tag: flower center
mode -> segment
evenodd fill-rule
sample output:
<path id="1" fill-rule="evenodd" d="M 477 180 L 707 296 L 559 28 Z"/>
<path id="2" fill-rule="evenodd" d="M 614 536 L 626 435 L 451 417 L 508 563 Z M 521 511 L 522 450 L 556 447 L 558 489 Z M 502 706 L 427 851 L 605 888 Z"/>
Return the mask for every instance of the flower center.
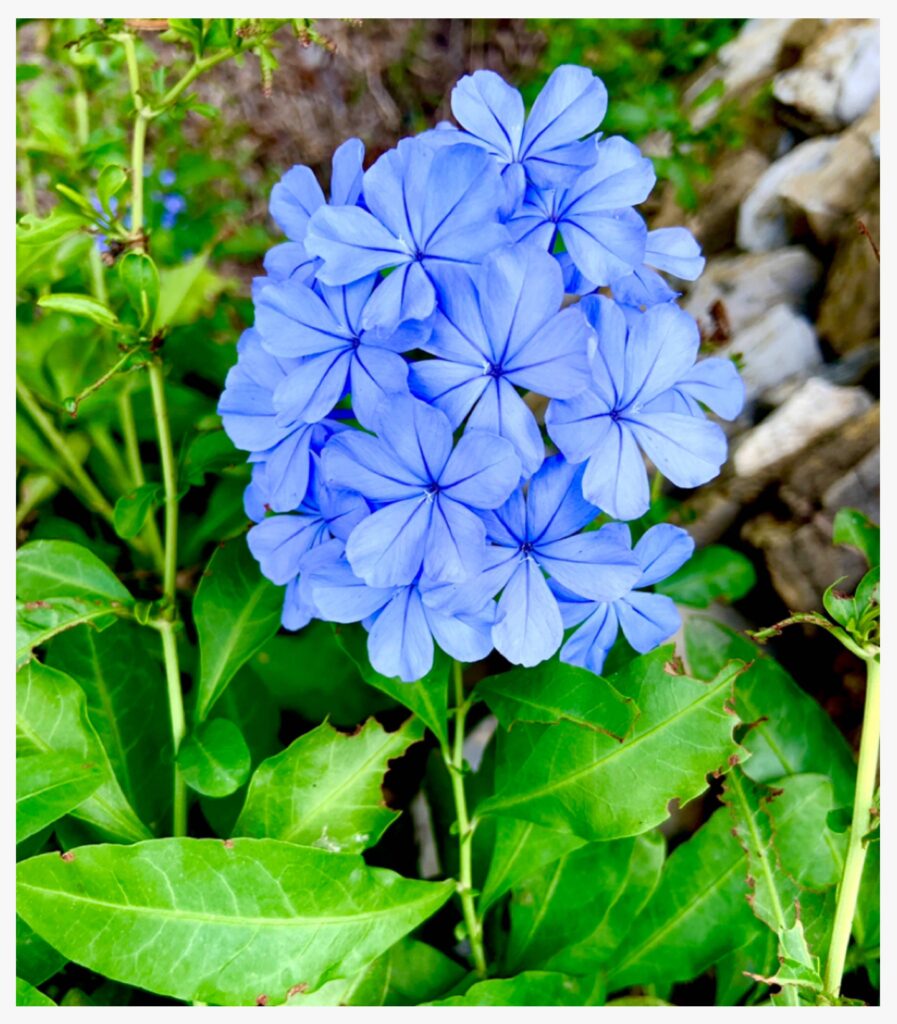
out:
<path id="1" fill-rule="evenodd" d="M 492 378 L 495 379 L 502 377 L 504 372 L 501 363 L 487 362 L 483 364 L 483 374 Z"/>

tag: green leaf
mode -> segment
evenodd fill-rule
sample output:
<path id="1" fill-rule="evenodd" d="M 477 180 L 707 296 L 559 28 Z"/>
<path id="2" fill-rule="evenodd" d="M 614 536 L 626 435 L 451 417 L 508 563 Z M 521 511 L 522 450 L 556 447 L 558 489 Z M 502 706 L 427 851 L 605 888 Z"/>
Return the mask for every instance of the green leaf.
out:
<path id="1" fill-rule="evenodd" d="M 744 852 L 731 832 L 732 822 L 728 809 L 722 807 L 688 840 L 676 848 L 665 863 L 658 886 L 624 938 L 609 969 L 608 988 L 613 991 L 633 985 L 661 985 L 690 980 L 703 972 L 732 949 L 733 938 L 755 928 L 756 919 L 746 901 L 746 864 Z"/>
<path id="2" fill-rule="evenodd" d="M 128 176 L 125 170 L 117 164 L 111 164 L 104 167 L 100 173 L 97 184 L 97 196 L 105 212 L 111 216 L 113 215 L 110 205 L 110 200 L 127 184 Z"/>
<path id="3" fill-rule="evenodd" d="M 35 987 L 18 976 L 16 979 L 16 1006 L 55 1006 L 57 1005 L 53 1000 L 46 996 Z"/>
<path id="4" fill-rule="evenodd" d="M 51 853 L 18 864 L 17 887 L 19 912 L 38 933 L 49 937 L 68 958 L 112 979 L 179 999 L 225 1005 L 282 1004 L 299 985 L 310 991 L 330 979 L 353 976 L 443 905 L 455 889 L 452 881 L 434 883 L 406 880 L 385 869 L 368 868 L 361 857 L 334 854 L 276 840 L 238 839 L 226 842 L 208 839 L 158 839 L 132 846 L 101 845 L 78 848 L 67 862 Z"/>
<path id="5" fill-rule="evenodd" d="M 139 324 L 143 327 L 152 322 L 160 300 L 160 283 L 159 272 L 153 259 L 145 253 L 137 252 L 128 252 L 120 260 L 118 266 L 119 277 L 123 286 L 129 302 L 137 315 Z"/>
<path id="6" fill-rule="evenodd" d="M 34 986 L 42 984 L 58 972 L 66 964 L 66 958 L 45 941 L 17 914 L 16 919 L 16 971 L 18 976 Z"/>
<path id="7" fill-rule="evenodd" d="M 832 781 L 826 775 L 805 773 L 772 780 L 769 784 L 774 794 L 766 808 L 773 825 L 775 847 L 781 870 L 801 886 L 813 889 L 823 889 L 837 884 L 841 876 L 847 844 L 847 834 L 834 832 L 828 825 L 828 815 L 835 808 Z"/>
<path id="8" fill-rule="evenodd" d="M 735 706 L 740 720 L 751 725 L 741 741 L 751 755 L 744 766 L 745 773 L 755 782 L 769 782 L 783 776 L 804 773 L 822 773 L 832 779 L 836 803 L 841 806 L 853 803 L 855 763 L 849 746 L 829 715 L 809 696 L 777 662 L 761 654 L 757 646 L 713 620 L 694 616 L 685 627 L 686 658 L 693 674 L 700 678 L 711 678 L 731 657 L 750 662 L 749 668 L 737 679 Z"/>
<path id="9" fill-rule="evenodd" d="M 407 683 L 398 678 L 389 678 L 381 675 L 371 666 L 367 651 L 367 633 L 360 625 L 339 626 L 337 633 L 338 642 L 355 664 L 365 682 L 393 698 L 416 714 L 434 733 L 442 745 L 448 742 L 447 714 L 448 684 L 450 662 L 447 656 L 437 648 L 434 653 L 433 668 L 421 679 L 412 683 Z"/>
<path id="10" fill-rule="evenodd" d="M 768 976 L 774 972 L 778 963 L 777 955 L 778 941 L 777 936 L 759 920 L 755 919 L 753 928 L 739 934 L 740 944 L 733 948 L 714 964 L 713 971 L 716 982 L 716 1005 L 721 1006 L 736 1005 L 757 987 L 756 976 Z M 764 985 L 761 995 L 765 996 L 769 993 Z"/>
<path id="11" fill-rule="evenodd" d="M 362 729 L 350 735 L 338 732 L 326 722 L 294 741 L 289 747 L 261 764 L 252 778 L 243 810 L 233 834 L 279 839 L 338 852 L 358 853 L 377 843 L 387 827 L 399 816 L 385 805 L 381 784 L 391 760 L 401 757 L 411 745 L 421 739 L 425 728 L 419 719 L 412 717 L 396 732 L 387 733 L 374 718 L 367 721 Z"/>
<path id="12" fill-rule="evenodd" d="M 184 314 L 188 298 L 201 279 L 206 268 L 210 254 L 207 250 L 176 267 L 163 269 L 160 274 L 160 296 L 153 324 L 152 331 L 157 332 L 164 327 L 175 326 L 185 321 Z"/>
<path id="13" fill-rule="evenodd" d="M 842 578 L 829 586 L 823 593 L 823 604 L 825 609 L 834 621 L 852 631 L 857 623 L 858 617 L 857 603 L 853 597 L 836 588 L 844 580 Z"/>
<path id="14" fill-rule="evenodd" d="M 69 294 L 59 293 L 53 293 L 40 298 L 37 303 L 39 307 L 52 311 L 68 313 L 72 315 L 88 319 L 102 326 L 113 328 L 122 328 L 115 314 L 105 303 L 86 295 L 74 293 Z"/>
<path id="15" fill-rule="evenodd" d="M 33 649 L 64 630 L 89 621 L 100 630 L 114 623 L 117 611 L 133 603 L 130 594 L 102 561 L 85 547 L 66 541 L 46 540 L 30 542 L 19 549 L 16 559 L 17 627 L 17 666 L 28 662 Z"/>
<path id="16" fill-rule="evenodd" d="M 437 1006 L 593 1006 L 603 1004 L 605 991 L 602 977 L 574 977 L 557 973 L 530 970 L 511 978 L 479 981 L 463 994 L 424 1005 Z"/>
<path id="17" fill-rule="evenodd" d="M 484 699 L 505 729 L 510 729 L 515 722 L 550 723 L 566 721 L 605 733 L 619 742 L 630 732 L 638 712 L 633 700 L 618 693 L 607 680 L 583 668 L 572 666 L 556 660 L 551 660 L 529 669 L 520 668 L 495 676 L 488 677 L 477 684 L 476 692 Z"/>
<path id="18" fill-rule="evenodd" d="M 150 833 L 137 817 L 121 790 L 103 746 L 89 719 L 84 693 L 72 679 L 63 673 L 33 660 L 16 673 L 16 739 L 17 755 L 55 753 L 101 766 L 104 777 L 103 784 L 73 812 L 73 816 L 97 829 L 103 838 L 115 842 L 135 842 L 149 837 Z"/>
<path id="19" fill-rule="evenodd" d="M 72 212 L 63 211 L 60 207 L 56 207 L 47 217 L 41 218 L 33 214 L 26 214 L 16 223 L 16 244 L 30 246 L 47 245 L 58 241 L 76 231 L 85 224 L 85 219 L 82 215 Z"/>
<path id="20" fill-rule="evenodd" d="M 422 942 L 404 938 L 354 978 L 331 981 L 312 993 L 298 992 L 287 1001 L 290 1006 L 414 1006 L 445 994 L 459 983 L 466 973 L 461 966 L 434 948 Z"/>
<path id="21" fill-rule="evenodd" d="M 480 911 L 484 912 L 506 892 L 529 877 L 536 870 L 552 864 L 564 855 L 585 845 L 586 841 L 569 833 L 552 830 L 524 821 L 501 817 L 495 821 L 495 841 L 487 875 L 479 901 Z"/>
<path id="22" fill-rule="evenodd" d="M 82 689 L 86 697 L 89 721 L 102 743 L 126 799 L 154 833 L 170 822 L 173 771 L 169 717 L 164 678 L 159 660 L 161 649 L 157 634 L 127 621 L 119 621 L 101 633 L 89 628 L 77 628 L 60 635 L 49 647 L 47 665 L 68 674 Z"/>
<path id="23" fill-rule="evenodd" d="M 669 664 L 675 649 L 670 645 L 633 660 L 609 681 L 624 698 L 629 697 L 642 712 L 623 744 L 600 732 L 565 721 L 550 725 L 518 724 L 500 735 L 495 795 L 481 805 L 478 812 L 511 816 L 573 833 L 591 841 L 621 838 L 644 832 L 668 818 L 668 803 L 676 797 L 683 803 L 707 789 L 706 775 L 726 765 L 740 751 L 731 734 L 738 721 L 729 705 L 735 680 L 744 667 L 740 662 L 730 663 L 709 685 L 669 671 Z"/>
<path id="24" fill-rule="evenodd" d="M 880 528 L 859 510 L 848 508 L 841 508 L 836 515 L 833 524 L 833 542 L 837 545 L 847 544 L 856 548 L 862 553 L 871 567 L 880 566 Z"/>
<path id="25" fill-rule="evenodd" d="M 117 534 L 124 539 L 134 538 L 141 532 L 151 511 L 162 503 L 165 491 L 161 485 L 153 483 L 145 483 L 117 500 L 114 509 L 114 526 Z"/>
<path id="26" fill-rule="evenodd" d="M 200 794 L 217 798 L 225 797 L 239 789 L 249 778 L 251 767 L 251 754 L 239 728 L 227 718 L 214 718 L 199 725 L 185 740 L 178 751 L 177 764 L 188 786 Z"/>
<path id="27" fill-rule="evenodd" d="M 213 555 L 193 599 L 193 616 L 199 640 L 200 670 L 195 716 L 198 722 L 203 721 L 236 672 L 279 629 L 284 591 L 264 578 L 243 536 L 217 548 Z"/>
<path id="28" fill-rule="evenodd" d="M 655 585 L 655 592 L 667 595 L 678 603 L 703 608 L 709 606 L 713 600 L 720 599 L 728 603 L 738 600 L 746 595 L 756 583 L 756 573 L 750 560 L 739 552 L 725 546 L 711 545 L 697 551 L 676 573 Z"/>
<path id="29" fill-rule="evenodd" d="M 103 782 L 103 773 L 96 765 L 78 760 L 67 755 L 49 752 L 34 754 L 16 759 L 16 843 L 20 842 L 61 818 L 84 802 Z"/>
<path id="30" fill-rule="evenodd" d="M 91 552 L 79 545 L 64 541 L 49 540 L 32 542 L 22 546 L 16 555 L 16 595 L 22 601 L 35 601 L 58 597 L 99 597 L 111 602 L 131 603 L 131 596 L 108 567 Z"/>
<path id="31" fill-rule="evenodd" d="M 540 869 L 514 888 L 510 905 L 511 924 L 506 963 L 509 972 L 541 968 L 574 974 L 592 973 L 608 961 L 657 885 L 664 859 L 663 837 L 655 832 L 632 838 L 591 844 L 565 855 L 549 867 Z"/>
<path id="32" fill-rule="evenodd" d="M 186 454 L 179 473 L 182 484 L 197 486 L 204 484 L 206 475 L 242 463 L 245 459 L 245 454 L 237 451 L 227 434 L 222 430 L 214 430 L 200 434 L 194 439 L 186 450 Z"/>

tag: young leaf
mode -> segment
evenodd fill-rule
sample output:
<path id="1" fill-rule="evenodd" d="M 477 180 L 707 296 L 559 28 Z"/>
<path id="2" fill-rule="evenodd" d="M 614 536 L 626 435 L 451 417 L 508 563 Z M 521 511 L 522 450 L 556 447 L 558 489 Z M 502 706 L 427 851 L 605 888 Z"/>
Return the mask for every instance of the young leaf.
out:
<path id="1" fill-rule="evenodd" d="M 343 649 L 356 665 L 365 682 L 391 697 L 415 713 L 443 744 L 448 743 L 447 711 L 449 660 L 441 650 L 436 649 L 432 668 L 428 674 L 414 683 L 407 683 L 397 678 L 390 678 L 380 675 L 371 665 L 367 654 L 366 633 L 362 626 L 340 626 L 337 632 L 337 638 Z"/>
<path id="2" fill-rule="evenodd" d="M 17 756 L 50 752 L 98 765 L 102 769 L 104 780 L 101 786 L 72 812 L 73 816 L 97 829 L 103 838 L 115 842 L 136 842 L 150 837 L 150 833 L 136 815 L 122 792 L 101 742 L 89 720 L 84 693 L 77 684 L 65 674 L 33 660 L 16 673 L 16 742 Z"/>
<path id="3" fill-rule="evenodd" d="M 34 754 L 16 759 L 16 844 L 54 822 L 77 807 L 99 787 L 103 780 L 103 773 L 96 765 L 62 754 L 49 752 Z"/>
<path id="4" fill-rule="evenodd" d="M 568 832 L 561 832 L 545 828 L 530 822 L 501 817 L 496 819 L 494 845 L 488 872 L 480 898 L 479 907 L 483 913 L 506 892 L 532 875 L 534 871 L 547 867 L 565 855 L 585 845 L 587 841 Z"/>
<path id="5" fill-rule="evenodd" d="M 207 250 L 176 267 L 164 269 L 160 275 L 160 297 L 153 322 L 152 330 L 156 332 L 165 327 L 175 326 L 183 321 L 181 314 L 182 308 L 191 292 L 206 268 L 210 254 Z"/>
<path id="6" fill-rule="evenodd" d="M 610 679 L 612 686 L 642 710 L 629 736 L 621 743 L 605 734 L 565 721 L 548 726 L 519 723 L 500 737 L 496 777 L 496 793 L 479 807 L 479 812 L 510 816 L 552 828 L 569 831 L 591 841 L 615 839 L 643 833 L 668 818 L 668 803 L 677 796 L 684 803 L 705 790 L 707 774 L 724 766 L 741 752 L 732 735 L 738 720 L 729 706 L 735 679 L 744 668 L 741 662 L 729 663 L 709 685 L 668 671 L 673 648 L 668 646 L 636 659 Z"/>
<path id="7" fill-rule="evenodd" d="M 283 595 L 283 591 L 263 577 L 242 536 L 216 549 L 196 592 L 193 602 L 193 616 L 199 640 L 200 670 L 195 716 L 197 722 L 203 721 L 235 673 L 279 629 Z"/>
<path id="8" fill-rule="evenodd" d="M 105 303 L 86 295 L 75 293 L 68 294 L 60 293 L 53 293 L 40 298 L 37 303 L 39 307 L 52 311 L 62 312 L 88 319 L 102 326 L 113 328 L 121 328 L 118 318 L 112 310 Z"/>
<path id="9" fill-rule="evenodd" d="M 510 729 L 514 722 L 552 723 L 567 721 L 602 732 L 621 742 L 631 729 L 639 710 L 630 697 L 624 697 L 605 679 L 587 670 L 552 659 L 530 669 L 517 668 L 502 674 L 488 677 L 477 684 L 476 691 L 484 699 L 505 729 Z"/>
<path id="10" fill-rule="evenodd" d="M 845 593 L 838 588 L 842 580 L 838 580 L 827 588 L 823 594 L 823 604 L 825 609 L 834 621 L 851 631 L 855 628 L 858 618 L 857 603 L 853 596 Z"/>
<path id="11" fill-rule="evenodd" d="M 177 765 L 188 786 L 200 794 L 217 798 L 228 796 L 242 786 L 249 777 L 251 766 L 251 754 L 240 730 L 230 719 L 218 717 L 202 723 L 188 736 L 178 750 Z"/>
<path id="12" fill-rule="evenodd" d="M 153 483 L 146 483 L 117 499 L 114 509 L 114 526 L 117 534 L 124 539 L 134 538 L 140 533 L 150 512 L 163 501 L 164 491 L 161 485 Z"/>
<path id="13" fill-rule="evenodd" d="M 120 166 L 113 163 L 104 167 L 100 173 L 97 184 L 97 196 L 105 212 L 111 215 L 113 214 L 110 205 L 110 201 L 124 186 L 128 179 L 127 172 Z"/>
<path id="14" fill-rule="evenodd" d="M 42 993 L 35 987 L 19 977 L 16 977 L 16 1006 L 43 1006 L 48 1007 L 57 1005 L 54 1001 Z"/>
<path id="15" fill-rule="evenodd" d="M 529 971 L 510 978 L 481 981 L 471 986 L 464 994 L 425 1004 L 431 1006 L 595 1006 L 604 1004 L 605 987 L 601 976 L 579 977 L 543 971 Z"/>
<path id="16" fill-rule="evenodd" d="M 396 732 L 386 733 L 375 719 L 368 720 L 360 731 L 350 735 L 338 732 L 326 722 L 295 740 L 289 747 L 262 763 L 253 776 L 243 810 L 234 829 L 234 835 L 275 838 L 338 852 L 358 853 L 375 844 L 399 814 L 385 806 L 381 783 L 391 760 L 401 757 L 411 745 L 421 739 L 425 729 L 419 718 L 412 717 Z"/>
<path id="17" fill-rule="evenodd" d="M 821 773 L 831 778 L 838 807 L 852 804 L 856 768 L 852 753 L 841 732 L 817 702 L 802 690 L 788 673 L 773 659 L 761 655 L 757 646 L 713 620 L 695 617 L 686 624 L 685 635 L 687 661 L 693 674 L 700 678 L 711 678 L 730 658 L 739 658 L 751 664 L 736 682 L 736 710 L 740 719 L 751 725 L 741 741 L 751 755 L 744 765 L 745 774 L 755 782 L 769 782 L 779 777 L 801 773 Z"/>
<path id="18" fill-rule="evenodd" d="M 159 639 L 154 633 L 127 622 L 118 622 L 108 630 L 74 629 L 57 637 L 49 647 L 46 665 L 72 677 L 85 693 L 90 724 L 100 739 L 127 801 L 154 832 L 168 822 L 171 811 L 171 730 L 160 657 Z"/>
<path id="19" fill-rule="evenodd" d="M 674 850 L 664 866 L 658 886 L 622 941 L 609 969 L 608 986 L 610 992 L 633 985 L 661 985 L 690 980 L 700 974 L 732 949 L 733 938 L 755 927 L 756 921 L 746 901 L 746 865 L 744 851 L 731 833 L 732 823 L 728 810 L 722 807 L 689 839 Z"/>
<path id="20" fill-rule="evenodd" d="M 588 845 L 566 855 L 549 867 L 539 870 L 514 888 L 510 905 L 511 926 L 506 961 L 509 972 L 541 968 L 579 974 L 594 973 L 613 955 L 631 923 L 638 915 L 657 884 L 664 859 L 663 837 L 655 832 L 638 837 Z"/>
<path id="21" fill-rule="evenodd" d="M 703 608 L 709 606 L 715 598 L 730 603 L 744 597 L 756 584 L 756 573 L 750 560 L 739 552 L 725 546 L 711 545 L 697 551 L 677 572 L 655 585 L 655 592 L 667 595 L 678 603 Z"/>
<path id="22" fill-rule="evenodd" d="M 833 524 L 833 543 L 837 545 L 845 544 L 855 547 L 864 555 L 870 567 L 877 567 L 880 563 L 880 528 L 861 512 L 851 508 L 841 508 L 836 515 Z"/>
<path id="23" fill-rule="evenodd" d="M 119 262 L 119 276 L 130 304 L 137 315 L 139 324 L 143 327 L 152 322 L 160 297 L 160 286 L 159 273 L 153 260 L 147 254 L 139 252 L 130 252 L 125 254 Z"/>
<path id="24" fill-rule="evenodd" d="M 33 214 L 25 214 L 16 224 L 16 244 L 28 246 L 46 245 L 58 241 L 76 231 L 87 222 L 82 215 L 72 212 L 64 211 L 57 206 L 47 217 L 40 218 Z"/>
<path id="25" fill-rule="evenodd" d="M 443 905 L 454 890 L 454 883 L 409 881 L 383 869 L 369 868 L 359 856 L 338 855 L 285 842 L 242 838 L 225 842 L 209 839 L 158 839 L 132 846 L 99 845 L 74 849 L 67 861 L 51 853 L 18 864 L 17 889 L 19 912 L 38 933 L 51 938 L 67 957 L 112 979 L 175 998 L 224 1005 L 282 1004 L 301 986 L 310 992 L 329 979 L 353 976 Z"/>

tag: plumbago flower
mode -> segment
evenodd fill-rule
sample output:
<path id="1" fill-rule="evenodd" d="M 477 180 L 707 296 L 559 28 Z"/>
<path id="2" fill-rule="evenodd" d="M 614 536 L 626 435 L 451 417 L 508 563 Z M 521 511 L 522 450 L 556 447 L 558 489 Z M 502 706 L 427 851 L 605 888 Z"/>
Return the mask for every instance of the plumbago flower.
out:
<path id="1" fill-rule="evenodd" d="M 303 165 L 296 165 L 288 171 L 271 190 L 270 214 L 289 240 L 272 248 L 265 256 L 264 265 L 268 277 L 273 281 L 294 280 L 308 285 L 313 280 L 321 261 L 306 250 L 305 243 L 309 221 L 314 212 L 328 203 L 311 169 Z M 333 153 L 330 204 L 334 206 L 354 206 L 359 202 L 362 185 L 364 146 L 360 139 L 348 139 Z"/>
<path id="2" fill-rule="evenodd" d="M 646 455 L 676 486 L 693 487 L 714 477 L 726 456 L 725 435 L 706 410 L 731 419 L 741 410 L 744 389 L 732 363 L 718 358 L 698 360 L 698 325 L 675 304 L 679 294 L 659 274 L 695 280 L 705 264 L 697 242 L 683 227 L 650 231 L 633 207 L 645 199 L 655 180 L 651 163 L 629 141 L 593 135 L 606 112 L 605 88 L 587 68 L 561 67 L 552 75 L 527 117 L 520 94 L 492 72 L 480 71 L 459 81 L 451 100 L 457 123 L 400 142 L 363 173 L 363 146 L 352 139 L 335 153 L 330 204 L 308 168 L 294 167 L 273 190 L 271 212 L 290 240 L 269 253 L 266 276 L 252 286 L 257 324 L 243 335 L 218 408 L 226 431 L 254 465 L 244 504 L 253 525 L 247 540 L 266 577 L 286 588 L 282 623 L 295 630 L 313 618 L 365 625 L 371 664 L 382 674 L 413 682 L 431 671 L 436 644 L 456 660 L 479 661 L 494 648 L 513 663 L 531 666 L 555 655 L 599 673 L 620 629 L 637 651 L 647 651 L 674 633 L 679 619 L 670 599 L 644 590 L 679 568 L 694 547 L 684 531 L 666 524 L 649 529 L 634 547 L 622 521 L 595 528 L 596 518 L 636 519 L 650 507 Z M 535 411 L 548 399 L 544 430 L 560 451 L 550 455 Z M 612 298 L 591 293 L 609 287 Z"/>
<path id="3" fill-rule="evenodd" d="M 656 648 L 673 635 L 682 623 L 679 613 L 670 597 L 643 591 L 648 587 L 668 577 L 683 565 L 693 553 L 694 542 L 683 529 L 667 524 L 659 524 L 647 530 L 632 551 L 642 571 L 630 589 L 611 602 L 596 601 L 577 594 L 553 580 L 549 584 L 559 604 L 564 628 L 579 627 L 561 648 L 560 659 L 566 663 L 583 667 L 600 674 L 620 629 L 636 652 L 646 653 Z M 604 526 L 603 531 L 627 549 L 632 547 L 629 527 L 621 522 Z"/>
<path id="4" fill-rule="evenodd" d="M 602 122 L 607 106 L 607 93 L 602 81 L 585 67 L 562 65 L 552 73 L 526 118 L 522 95 L 492 71 L 481 70 L 461 79 L 453 90 L 451 100 L 452 112 L 463 129 L 427 133 L 428 140 L 442 144 L 465 142 L 481 145 L 494 159 L 501 172 L 508 198 L 506 206 L 509 213 L 519 205 L 527 182 L 537 187 L 556 188 L 572 184 L 581 171 L 594 163 L 594 139 L 585 140 Z"/>
<path id="5" fill-rule="evenodd" d="M 537 470 L 545 457 L 545 446 L 534 416 L 516 390 L 518 386 L 555 398 L 570 398 L 587 388 L 590 378 L 589 361 L 594 348 L 594 331 L 577 307 L 560 310 L 564 292 L 561 271 L 551 256 L 527 245 L 499 249 L 488 258 L 473 278 L 461 273 L 450 279 L 433 323 L 433 334 L 422 347 L 439 358 L 411 365 L 412 391 L 445 412 L 455 430 L 469 414 L 468 428 L 488 430 L 509 440 L 514 446 L 527 477 Z"/>
<path id="6" fill-rule="evenodd" d="M 660 471 L 677 486 L 694 487 L 716 476 L 726 456 L 726 439 L 719 425 L 706 419 L 698 403 L 704 403 L 721 416 L 733 419 L 743 404 L 743 387 L 733 364 L 725 359 L 709 359 L 695 365 L 700 341 L 696 321 L 673 305 L 659 305 L 638 316 L 629 330 L 622 309 L 608 298 L 590 295 L 579 303 L 600 336 L 597 353 L 592 364 L 592 386 L 573 399 L 550 402 L 545 421 L 550 436 L 571 463 L 586 462 L 583 484 L 584 495 L 615 518 L 629 520 L 645 514 L 650 504 L 648 477 L 641 451 L 648 455 Z"/>
<path id="7" fill-rule="evenodd" d="M 504 193 L 498 170 L 488 153 L 474 145 L 459 145 L 437 150 L 422 140 L 405 139 L 384 155 L 364 174 L 363 191 L 366 210 L 349 206 L 319 208 L 310 220 L 305 244 L 308 251 L 324 261 L 316 276 L 323 284 L 346 285 L 384 270 L 392 271 L 367 305 L 362 316 L 362 327 L 393 331 L 402 321 L 427 319 L 436 307 L 436 288 L 446 266 L 477 266 L 490 251 L 511 239 L 498 217 Z"/>
<path id="8" fill-rule="evenodd" d="M 434 582 L 461 582 L 481 571 L 486 555 L 486 527 L 474 510 L 494 509 L 505 501 L 520 478 L 520 461 L 509 441 L 486 431 L 468 430 L 453 449 L 451 424 L 441 410 L 405 396 L 395 396 L 379 414 L 378 437 L 353 431 L 333 438 L 323 453 L 324 476 L 332 486 L 354 489 L 379 508 L 354 529 L 347 543 L 346 554 L 353 571 L 372 587 L 400 586 L 414 582 L 421 570 Z"/>
<path id="9" fill-rule="evenodd" d="M 640 573 L 638 563 L 621 539 L 607 528 L 582 532 L 602 512 L 582 497 L 582 468 L 577 469 L 558 455 L 548 458 L 530 482 L 526 493 L 518 488 L 500 508 L 482 514 L 490 542 L 485 569 L 471 583 L 445 594 L 441 607 L 455 612 L 459 607 L 481 607 L 501 591 L 492 638 L 497 650 L 514 663 L 532 666 L 553 655 L 563 640 L 563 623 L 558 603 L 546 576 L 577 594 L 597 602 L 611 602 L 626 593 L 635 583 Z"/>
<path id="10" fill-rule="evenodd" d="M 366 331 L 362 326 L 363 312 L 371 298 L 378 276 L 374 275 L 339 288 L 318 283 L 313 289 L 293 281 L 264 288 L 256 304 L 256 326 L 263 348 L 276 357 L 298 359 L 293 370 L 275 387 L 273 402 L 279 416 L 314 422 L 328 415 L 347 391 L 351 392 L 354 415 L 363 426 L 373 426 L 375 410 L 388 394 L 407 391 L 408 365 L 399 353 L 422 346 L 429 336 L 430 327 L 419 321 L 409 321 L 390 333 Z"/>
<path id="11" fill-rule="evenodd" d="M 645 259 L 647 230 L 644 221 L 631 207 L 647 198 L 655 181 L 653 166 L 634 145 L 618 136 L 596 143 L 594 163 L 582 173 L 570 187 L 562 190 L 550 190 L 528 187 L 524 203 L 507 223 L 517 242 L 528 240 L 552 253 L 558 236 L 562 240 L 572 262 L 586 280 L 602 287 L 640 267 Z"/>

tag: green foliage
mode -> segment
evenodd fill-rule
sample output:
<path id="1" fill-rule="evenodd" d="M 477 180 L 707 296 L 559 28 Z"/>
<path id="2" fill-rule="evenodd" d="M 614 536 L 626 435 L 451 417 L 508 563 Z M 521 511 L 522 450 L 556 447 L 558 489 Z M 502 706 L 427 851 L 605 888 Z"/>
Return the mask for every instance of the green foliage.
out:
<path id="1" fill-rule="evenodd" d="M 217 798 L 226 797 L 237 791 L 249 778 L 251 767 L 251 753 L 238 727 L 227 718 L 215 718 L 201 723 L 187 738 L 178 750 L 177 765 L 188 786 L 195 791 L 204 795 Z"/>
<path id="2" fill-rule="evenodd" d="M 750 561 L 741 553 L 723 546 L 711 545 L 697 551 L 676 573 L 655 585 L 655 591 L 669 596 L 678 603 L 706 609 L 716 598 L 728 602 L 739 600 L 750 592 L 756 582 L 756 573 Z"/>
<path id="3" fill-rule="evenodd" d="M 16 760 L 16 844 L 40 831 L 83 803 L 103 782 L 103 773 L 98 767 L 63 754 L 47 752 Z"/>
<path id="4" fill-rule="evenodd" d="M 407 881 L 386 870 L 368 868 L 361 859 L 269 839 L 232 840 L 161 839 L 131 846 L 88 846 L 71 851 L 67 861 L 51 853 L 22 862 L 17 873 L 18 907 L 25 920 L 71 959 L 114 979 L 181 999 L 230 1005 L 251 1004 L 263 993 L 272 1005 L 284 1003 L 297 985 L 312 990 L 329 979 L 358 972 L 441 906 L 450 895 L 452 884 Z M 165 950 L 196 948 L 197 955 L 172 959 Z"/>

